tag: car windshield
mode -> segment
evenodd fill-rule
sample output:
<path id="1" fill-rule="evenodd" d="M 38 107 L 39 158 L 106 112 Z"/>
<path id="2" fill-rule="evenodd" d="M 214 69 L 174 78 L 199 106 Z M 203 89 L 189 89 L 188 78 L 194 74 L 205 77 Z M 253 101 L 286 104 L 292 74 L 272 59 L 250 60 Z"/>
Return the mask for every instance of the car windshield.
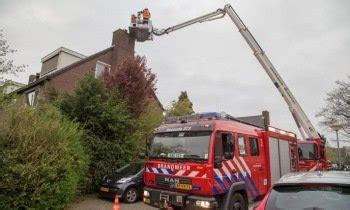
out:
<path id="1" fill-rule="evenodd" d="M 317 159 L 317 155 L 316 157 L 317 152 L 317 148 L 315 144 L 313 144 L 307 143 L 309 144 L 303 143 L 305 144 L 298 144 L 298 149 L 299 159 L 304 160 L 312 160 Z"/>
<path id="2" fill-rule="evenodd" d="M 339 186 L 335 185 L 300 185 L 298 186 L 282 186 L 274 187 L 272 190 L 267 203 L 266 209 L 273 210 L 287 209 L 290 210 L 304 209 L 309 210 L 320 210 L 337 209 L 341 210 L 349 209 L 350 203 L 350 187 Z"/>
<path id="3" fill-rule="evenodd" d="M 126 165 L 119 169 L 117 169 L 116 174 L 124 176 L 128 176 L 133 175 L 137 173 L 144 167 L 144 163 L 142 162 L 134 162 L 136 163 L 131 163 Z"/>
<path id="4" fill-rule="evenodd" d="M 160 133 L 156 134 L 152 144 L 150 157 L 165 158 L 190 159 L 208 160 L 208 151 L 211 131 L 192 131 L 190 132 L 178 132 Z"/>

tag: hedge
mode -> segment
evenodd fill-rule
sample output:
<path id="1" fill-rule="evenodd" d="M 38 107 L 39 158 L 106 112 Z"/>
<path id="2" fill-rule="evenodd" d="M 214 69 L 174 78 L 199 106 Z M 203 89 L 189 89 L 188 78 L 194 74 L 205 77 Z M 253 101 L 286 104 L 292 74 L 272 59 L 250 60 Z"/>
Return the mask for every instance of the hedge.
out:
<path id="1" fill-rule="evenodd" d="M 85 176 L 85 172 L 88 165 L 88 156 L 85 154 L 82 143 L 83 133 L 77 124 L 65 118 L 52 106 L 47 105 L 34 108 L 26 107 L 7 108 L 4 122 L 0 126 L 0 209 L 63 209 L 74 197 L 78 192 L 79 187 Z"/>

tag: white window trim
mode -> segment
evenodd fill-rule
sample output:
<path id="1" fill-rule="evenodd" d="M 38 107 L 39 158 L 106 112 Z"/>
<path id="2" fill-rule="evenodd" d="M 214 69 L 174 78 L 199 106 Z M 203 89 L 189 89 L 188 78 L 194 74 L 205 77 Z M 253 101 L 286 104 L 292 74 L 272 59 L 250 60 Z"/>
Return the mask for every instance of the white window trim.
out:
<path id="1" fill-rule="evenodd" d="M 98 60 L 97 61 L 95 67 L 95 78 L 96 78 L 100 75 L 97 75 L 97 68 L 98 64 L 100 64 L 106 66 L 109 70 L 111 67 L 111 65 Z"/>
<path id="2" fill-rule="evenodd" d="M 32 91 L 27 93 L 28 105 L 31 106 L 36 106 L 37 91 L 35 90 Z"/>

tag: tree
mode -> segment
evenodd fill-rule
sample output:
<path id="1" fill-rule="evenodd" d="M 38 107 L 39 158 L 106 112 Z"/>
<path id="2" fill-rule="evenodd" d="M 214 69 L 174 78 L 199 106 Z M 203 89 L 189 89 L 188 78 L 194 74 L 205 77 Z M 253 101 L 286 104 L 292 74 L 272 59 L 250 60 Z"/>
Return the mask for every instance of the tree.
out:
<path id="1" fill-rule="evenodd" d="M 104 175 L 110 175 L 118 168 L 131 160 L 135 152 L 136 142 L 132 141 L 130 135 L 134 122 L 129 115 L 126 109 L 125 102 L 121 100 L 117 90 L 111 91 L 107 91 L 104 84 L 99 80 L 89 74 L 81 83 L 72 96 L 67 94 L 59 96 L 55 103 L 65 115 L 66 115 L 72 120 L 81 124 L 85 131 L 84 146 L 90 159 L 90 163 L 87 177 L 86 190 L 87 192 L 96 190 Z M 48 95 L 53 96 L 56 94 L 49 94 Z"/>
<path id="2" fill-rule="evenodd" d="M 338 158 L 337 153 L 336 153 L 334 148 L 326 147 L 326 151 L 327 157 L 328 160 L 332 162 L 330 163 L 336 163 L 338 162 Z"/>
<path id="3" fill-rule="evenodd" d="M 160 110 L 159 105 L 155 102 L 151 102 L 146 108 L 144 111 L 136 121 L 134 126 L 135 130 L 132 135 L 132 137 L 133 141 L 137 142 L 136 145 L 138 146 L 137 151 L 141 151 L 145 149 L 145 141 L 146 139 L 151 137 L 154 131 L 154 129 L 158 127 L 163 121 L 164 117 L 162 114 L 162 110 Z"/>
<path id="4" fill-rule="evenodd" d="M 180 96 L 179 96 L 177 101 L 173 101 L 171 106 L 167 111 L 167 116 L 176 116 L 189 115 L 194 113 L 193 106 L 193 105 L 188 96 L 186 91 L 181 91 Z"/>
<path id="5" fill-rule="evenodd" d="M 1 31 L 0 29 L 0 79 L 4 79 L 1 76 L 1 75 L 8 74 L 16 74 L 17 72 L 21 72 L 25 70 L 26 65 L 22 65 L 18 66 L 15 65 L 13 60 L 7 58 L 8 55 L 16 52 L 16 50 L 10 48 L 10 47 L 5 39 L 2 29 Z"/>
<path id="6" fill-rule="evenodd" d="M 5 90 L 7 81 L 5 81 L 1 87 L 0 85 L 0 110 L 7 106 L 8 105 L 15 102 L 15 100 L 17 96 L 13 94 L 6 94 Z"/>
<path id="7" fill-rule="evenodd" d="M 95 78 L 91 75 L 89 75 L 83 79 L 73 95 L 64 94 L 62 98 L 58 101 L 58 105 L 62 112 L 68 116 L 73 120 L 77 121 L 82 124 L 87 131 L 98 137 L 113 140 L 121 140 L 125 138 L 132 124 L 130 117 L 126 111 L 125 104 L 120 98 L 118 92 L 108 93 L 108 92 L 101 81 Z"/>
<path id="8" fill-rule="evenodd" d="M 5 86 L 4 88 L 4 86 L 0 86 L 0 110 L 2 109 L 5 104 L 8 100 L 6 99 L 6 95 L 4 91 Z"/>
<path id="9" fill-rule="evenodd" d="M 145 57 L 136 56 L 135 58 L 131 57 L 127 59 L 114 71 L 105 71 L 103 75 L 103 79 L 106 86 L 109 91 L 114 91 L 116 88 L 119 93 L 121 98 L 125 99 L 127 108 L 133 117 L 138 118 L 141 114 L 146 108 L 150 101 L 154 100 L 155 95 L 154 94 L 156 90 L 155 86 L 156 80 L 156 75 L 152 73 L 150 68 L 147 67 Z"/>
<path id="10" fill-rule="evenodd" d="M 346 134 L 350 134 L 350 76 L 348 76 L 348 81 L 336 81 L 337 87 L 327 94 L 326 103 L 327 103 L 325 107 L 321 109 L 321 111 L 315 116 L 322 117 L 321 125 L 325 126 L 329 128 L 335 125 L 341 125 L 343 130 Z"/>

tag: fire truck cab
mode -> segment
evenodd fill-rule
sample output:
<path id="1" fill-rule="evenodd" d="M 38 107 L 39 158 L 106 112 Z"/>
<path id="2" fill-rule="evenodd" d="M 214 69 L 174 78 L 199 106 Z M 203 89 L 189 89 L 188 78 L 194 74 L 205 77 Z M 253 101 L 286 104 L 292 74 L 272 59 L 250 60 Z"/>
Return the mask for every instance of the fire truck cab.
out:
<path id="1" fill-rule="evenodd" d="M 323 170 L 327 170 L 330 168 L 329 163 L 324 152 L 325 150 L 325 144 L 323 139 L 316 139 L 314 140 L 308 141 L 302 140 L 298 140 L 298 149 L 299 171 L 308 171 Z"/>
<path id="2" fill-rule="evenodd" d="M 258 199 L 265 195 L 273 183 L 286 173 L 297 171 L 297 141 L 296 134 L 266 125 L 261 126 L 247 122 L 223 113 L 212 112 L 180 117 L 174 117 L 166 118 L 164 124 L 157 128 L 154 133 L 154 138 L 150 141 L 145 168 L 144 180 L 145 184 L 143 201 L 147 204 L 161 208 L 171 207 L 175 208 L 206 209 L 230 209 L 235 206 L 239 209 L 248 209 L 248 200 Z M 265 117 L 261 116 L 262 122 Z"/>

